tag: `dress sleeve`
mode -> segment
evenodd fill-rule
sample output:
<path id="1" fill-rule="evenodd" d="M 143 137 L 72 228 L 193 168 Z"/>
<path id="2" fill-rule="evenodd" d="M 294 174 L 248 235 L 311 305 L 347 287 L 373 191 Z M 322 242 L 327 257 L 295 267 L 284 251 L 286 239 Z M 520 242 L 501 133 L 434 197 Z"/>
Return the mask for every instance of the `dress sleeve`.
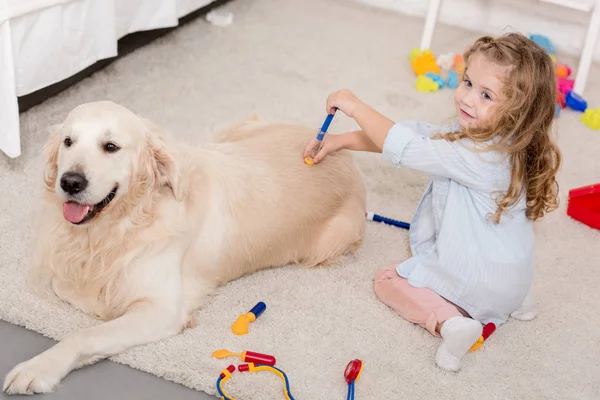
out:
<path id="1" fill-rule="evenodd" d="M 383 158 L 391 162 L 397 167 L 405 167 L 429 173 L 433 175 L 449 178 L 463 185 L 479 190 L 492 190 L 494 178 L 490 160 L 484 159 L 486 152 L 477 152 L 472 141 L 464 139 L 451 142 L 443 139 L 431 139 L 430 136 L 434 133 L 447 131 L 442 127 L 423 123 L 407 122 L 405 123 L 396 123 L 390 130 L 384 142 L 382 154 Z"/>

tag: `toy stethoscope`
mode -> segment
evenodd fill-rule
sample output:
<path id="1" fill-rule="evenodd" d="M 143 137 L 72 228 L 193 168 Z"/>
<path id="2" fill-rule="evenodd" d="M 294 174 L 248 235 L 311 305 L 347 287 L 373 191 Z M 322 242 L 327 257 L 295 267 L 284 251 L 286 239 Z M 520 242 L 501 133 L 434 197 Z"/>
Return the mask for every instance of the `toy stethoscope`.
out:
<path id="1" fill-rule="evenodd" d="M 295 400 L 291 393 L 289 380 L 285 372 L 273 366 L 261 364 L 247 363 L 238 366 L 238 371 L 243 372 L 249 371 L 250 372 L 267 371 L 272 372 L 281 378 L 284 384 L 284 395 L 286 400 Z M 354 400 L 354 383 L 361 375 L 363 364 L 362 360 L 354 359 L 347 366 L 344 372 L 345 379 L 348 384 L 348 389 L 347 400 Z M 235 369 L 234 365 L 229 365 L 226 369 L 222 371 L 216 383 L 217 390 L 221 400 L 236 400 L 225 393 L 222 387 L 223 383 L 230 379 Z"/>
<path id="2" fill-rule="evenodd" d="M 354 400 L 354 384 L 356 380 L 360 377 L 362 371 L 363 365 L 363 361 L 358 359 L 353 359 L 355 360 L 350 361 L 345 370 L 344 375 L 345 379 L 348 384 L 348 389 L 347 400 Z"/>

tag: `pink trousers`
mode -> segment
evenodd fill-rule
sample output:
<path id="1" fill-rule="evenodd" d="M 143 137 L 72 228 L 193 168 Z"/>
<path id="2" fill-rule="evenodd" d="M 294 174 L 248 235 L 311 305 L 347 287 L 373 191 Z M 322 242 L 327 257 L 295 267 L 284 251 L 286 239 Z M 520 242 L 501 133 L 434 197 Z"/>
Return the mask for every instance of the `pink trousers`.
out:
<path id="1" fill-rule="evenodd" d="M 398 313 L 402 317 L 411 322 L 419 325 L 425 328 L 434 336 L 440 336 L 436 331 L 437 325 L 455 316 L 468 316 L 465 312 L 430 289 L 424 288 L 417 288 L 409 285 L 406 279 L 399 276 L 395 269 L 398 264 L 393 264 L 380 269 L 376 274 L 374 280 L 374 290 L 379 299 Z"/>

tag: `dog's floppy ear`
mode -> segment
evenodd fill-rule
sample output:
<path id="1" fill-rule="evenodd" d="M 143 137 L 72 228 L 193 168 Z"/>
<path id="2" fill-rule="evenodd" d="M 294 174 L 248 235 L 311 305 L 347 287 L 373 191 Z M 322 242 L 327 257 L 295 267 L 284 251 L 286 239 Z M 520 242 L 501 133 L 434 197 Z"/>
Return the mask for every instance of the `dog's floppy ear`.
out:
<path id="1" fill-rule="evenodd" d="M 45 185 L 48 190 L 54 190 L 58 172 L 58 152 L 62 141 L 59 131 L 62 126 L 62 124 L 51 125 L 49 129 L 49 134 L 45 144 L 42 149 L 42 153 L 45 162 L 44 173 L 44 181 Z"/>
<path id="2" fill-rule="evenodd" d="M 144 118 L 140 118 L 147 128 L 147 138 L 151 161 L 151 166 L 155 177 L 159 185 L 169 187 L 177 200 L 183 199 L 183 191 L 180 185 L 179 168 L 174 158 L 174 155 L 168 146 L 165 140 L 164 134 L 161 128 L 151 121 Z"/>

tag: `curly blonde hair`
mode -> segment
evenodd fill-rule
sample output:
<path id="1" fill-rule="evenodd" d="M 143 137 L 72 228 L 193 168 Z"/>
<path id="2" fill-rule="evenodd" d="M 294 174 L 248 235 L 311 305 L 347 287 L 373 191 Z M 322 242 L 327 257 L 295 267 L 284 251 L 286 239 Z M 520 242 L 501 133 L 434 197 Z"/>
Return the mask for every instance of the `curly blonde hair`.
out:
<path id="1" fill-rule="evenodd" d="M 558 207 L 558 185 L 556 178 L 562 159 L 561 152 L 551 137 L 551 129 L 553 122 L 556 102 L 557 86 L 553 63 L 549 55 L 539 46 L 525 36 L 515 33 L 510 33 L 496 38 L 485 36 L 478 39 L 463 55 L 467 71 L 469 62 L 475 54 L 481 54 L 490 62 L 505 68 L 507 72 L 503 78 L 503 90 L 506 100 L 499 104 L 486 127 L 467 128 L 443 137 L 451 141 L 467 138 L 480 143 L 495 139 L 495 143 L 487 146 L 485 150 L 496 150 L 508 153 L 511 159 L 511 181 L 508 189 L 504 196 L 498 199 L 498 208 L 492 219 L 498 223 L 502 214 L 507 213 L 518 201 L 522 195 L 526 194 L 527 218 L 537 220 Z"/>

